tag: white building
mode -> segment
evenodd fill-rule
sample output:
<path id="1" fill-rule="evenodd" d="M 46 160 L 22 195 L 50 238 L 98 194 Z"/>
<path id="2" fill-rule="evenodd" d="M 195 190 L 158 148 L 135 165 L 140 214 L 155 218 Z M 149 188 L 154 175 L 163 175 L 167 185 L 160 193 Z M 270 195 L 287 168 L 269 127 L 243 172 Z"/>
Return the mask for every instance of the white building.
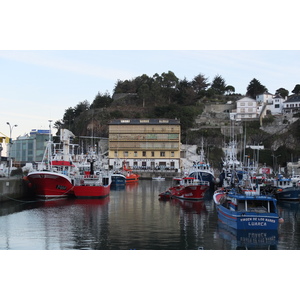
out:
<path id="1" fill-rule="evenodd" d="M 272 115 L 278 115 L 282 114 L 284 105 L 284 103 L 286 100 L 279 95 L 281 94 L 278 94 L 274 96 L 270 102 L 268 102 L 267 106 L 267 110 L 269 110 L 270 111 Z"/>
<path id="2" fill-rule="evenodd" d="M 262 105 L 263 104 L 267 104 L 271 102 L 272 102 L 273 97 L 274 95 L 270 93 L 267 92 L 260 95 L 257 95 L 256 97 L 256 101 L 257 103 Z"/>
<path id="3" fill-rule="evenodd" d="M 286 113 L 295 113 L 300 111 L 300 95 L 295 94 L 295 95 L 290 96 L 284 103 L 283 108 L 283 112 Z"/>
<path id="4" fill-rule="evenodd" d="M 237 101 L 236 118 L 236 120 L 251 119 L 253 119 L 258 118 L 259 114 L 257 101 L 253 99 L 248 97 L 245 97 Z"/>

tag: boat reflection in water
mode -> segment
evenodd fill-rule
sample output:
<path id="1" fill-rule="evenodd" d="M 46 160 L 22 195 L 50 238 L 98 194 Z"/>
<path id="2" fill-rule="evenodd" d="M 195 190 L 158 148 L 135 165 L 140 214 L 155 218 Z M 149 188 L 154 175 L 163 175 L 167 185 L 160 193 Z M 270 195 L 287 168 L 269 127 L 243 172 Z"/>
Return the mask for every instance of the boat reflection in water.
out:
<path id="1" fill-rule="evenodd" d="M 249 230 L 235 229 L 223 223 L 219 219 L 216 235 L 226 241 L 230 242 L 232 250 L 277 250 L 278 240 L 278 230 Z"/>
<path id="2" fill-rule="evenodd" d="M 194 213 L 198 214 L 205 213 L 206 211 L 206 209 L 205 204 L 203 200 L 195 201 L 189 200 L 185 200 L 174 198 L 173 197 L 170 201 L 172 205 L 180 206 L 183 210 L 184 211 L 188 213 Z"/>
<path id="3" fill-rule="evenodd" d="M 92 198 L 86 197 L 88 198 L 76 198 L 73 203 L 76 205 L 92 205 L 99 206 L 108 204 L 110 200 L 110 196 L 108 194 L 108 196 L 101 198 Z"/>

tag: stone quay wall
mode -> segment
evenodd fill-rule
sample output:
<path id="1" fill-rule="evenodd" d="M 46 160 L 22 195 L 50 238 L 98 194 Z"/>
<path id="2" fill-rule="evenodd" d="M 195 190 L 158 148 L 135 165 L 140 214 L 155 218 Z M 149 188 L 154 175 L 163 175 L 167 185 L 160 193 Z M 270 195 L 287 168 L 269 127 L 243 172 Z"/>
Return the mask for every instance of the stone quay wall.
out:
<path id="1" fill-rule="evenodd" d="M 16 177 L 12 177 L 8 178 L 4 177 L 5 178 L 0 178 L 0 202 L 3 202 L 8 201 L 14 199 L 19 199 L 24 198 L 29 195 L 28 194 L 28 188 L 25 182 L 22 178 Z"/>

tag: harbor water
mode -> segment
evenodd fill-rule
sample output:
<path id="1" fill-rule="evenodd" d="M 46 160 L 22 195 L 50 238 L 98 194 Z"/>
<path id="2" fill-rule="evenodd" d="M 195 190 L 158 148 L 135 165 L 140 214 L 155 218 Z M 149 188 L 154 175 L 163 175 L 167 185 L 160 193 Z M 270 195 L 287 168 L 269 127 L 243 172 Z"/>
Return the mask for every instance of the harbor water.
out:
<path id="1" fill-rule="evenodd" d="M 280 216 L 284 218 L 284 223 L 274 232 L 247 231 L 237 232 L 219 223 L 215 206 L 212 199 L 212 195 L 207 195 L 205 200 L 199 201 L 159 200 L 159 193 L 164 191 L 171 186 L 171 181 L 161 181 L 141 180 L 138 184 L 127 185 L 124 189 L 113 189 L 108 197 L 101 199 L 77 199 L 49 200 L 26 199 L 18 200 L 14 199 L 0 204 L 0 250 L 69 250 L 74 249 L 97 250 L 219 250 L 256 249 L 293 250 L 300 249 L 299 202 L 288 203 L 277 203 Z"/>

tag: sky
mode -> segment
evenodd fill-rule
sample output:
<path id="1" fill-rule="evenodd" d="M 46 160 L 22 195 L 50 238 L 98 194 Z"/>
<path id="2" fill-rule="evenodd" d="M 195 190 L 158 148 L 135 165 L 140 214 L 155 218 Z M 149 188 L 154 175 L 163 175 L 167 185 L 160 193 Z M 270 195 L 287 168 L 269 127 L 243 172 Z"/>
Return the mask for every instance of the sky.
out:
<path id="1" fill-rule="evenodd" d="M 216 75 L 221 75 L 228 85 L 234 86 L 237 93 L 245 93 L 249 82 L 255 77 L 273 93 L 282 86 L 291 92 L 295 85 L 299 84 L 300 52 L 297 43 L 297 12 L 290 5 L 294 2 L 286 0 L 287 7 L 274 3 L 271 7 L 261 1 L 253 0 L 251 6 L 246 7 L 236 0 L 222 1 L 214 0 L 200 6 L 198 1 L 173 2 L 153 0 L 147 7 L 141 7 L 140 2 L 135 0 L 123 1 L 116 0 L 99 4 L 99 1 L 86 0 L 84 5 L 79 1 L 60 0 L 46 1 L 29 0 L 25 1 L 16 0 L 1 4 L 0 28 L 6 28 L 1 31 L 0 50 L 0 132 L 9 136 L 8 121 L 13 127 L 12 138 L 28 133 L 33 129 L 48 129 L 50 119 L 54 122 L 63 118 L 65 110 L 85 100 L 91 104 L 97 93 L 112 93 L 117 80 L 132 79 L 143 74 L 151 76 L 172 70 L 179 79 L 191 80 L 201 72 L 211 82 Z M 267 11 L 269 18 L 260 17 L 256 19 L 258 3 L 260 11 Z M 280 21 L 271 20 L 279 13 Z"/>

